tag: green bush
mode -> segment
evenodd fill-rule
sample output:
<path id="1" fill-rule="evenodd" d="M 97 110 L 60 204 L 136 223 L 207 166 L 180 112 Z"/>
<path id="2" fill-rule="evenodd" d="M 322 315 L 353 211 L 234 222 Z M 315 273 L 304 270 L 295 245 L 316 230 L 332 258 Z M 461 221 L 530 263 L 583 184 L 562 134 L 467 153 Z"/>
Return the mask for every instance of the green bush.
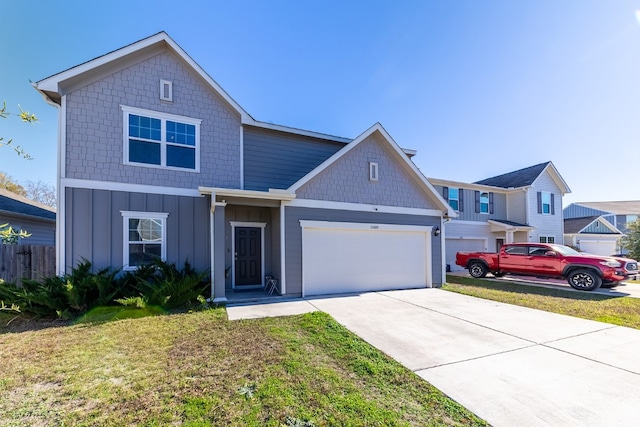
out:
<path id="1" fill-rule="evenodd" d="M 21 312 L 46 317 L 75 318 L 95 307 L 119 304 L 137 307 L 156 306 L 166 309 L 176 309 L 199 303 L 208 286 L 205 272 L 199 273 L 186 262 L 182 270 L 178 270 L 175 265 L 160 261 L 140 267 L 136 270 L 122 274 L 120 270 L 107 268 L 92 272 L 92 265 L 88 260 L 84 260 L 62 277 L 53 276 L 40 281 L 22 279 L 22 288 L 10 283 L 0 283 L 0 298 L 4 303 L 17 306 Z"/>

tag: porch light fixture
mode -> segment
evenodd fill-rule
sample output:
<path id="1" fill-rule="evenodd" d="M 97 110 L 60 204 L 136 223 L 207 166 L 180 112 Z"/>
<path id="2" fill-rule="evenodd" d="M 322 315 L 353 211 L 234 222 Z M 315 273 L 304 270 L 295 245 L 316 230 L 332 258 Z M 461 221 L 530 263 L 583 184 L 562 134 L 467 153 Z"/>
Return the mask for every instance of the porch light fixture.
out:
<path id="1" fill-rule="evenodd" d="M 436 237 L 440 235 L 440 229 L 439 227 L 435 227 L 433 231 L 434 235 L 435 237 L 436 235 Z"/>

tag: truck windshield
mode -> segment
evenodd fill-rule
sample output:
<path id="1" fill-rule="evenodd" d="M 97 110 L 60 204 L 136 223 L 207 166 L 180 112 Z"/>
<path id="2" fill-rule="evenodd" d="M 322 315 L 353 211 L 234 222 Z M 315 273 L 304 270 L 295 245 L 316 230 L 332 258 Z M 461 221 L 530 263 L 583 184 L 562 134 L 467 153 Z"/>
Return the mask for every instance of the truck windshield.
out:
<path id="1" fill-rule="evenodd" d="M 555 251 L 561 254 L 566 256 L 571 255 L 579 255 L 581 254 L 577 251 L 569 247 L 561 245 L 551 245 L 551 248 Z"/>

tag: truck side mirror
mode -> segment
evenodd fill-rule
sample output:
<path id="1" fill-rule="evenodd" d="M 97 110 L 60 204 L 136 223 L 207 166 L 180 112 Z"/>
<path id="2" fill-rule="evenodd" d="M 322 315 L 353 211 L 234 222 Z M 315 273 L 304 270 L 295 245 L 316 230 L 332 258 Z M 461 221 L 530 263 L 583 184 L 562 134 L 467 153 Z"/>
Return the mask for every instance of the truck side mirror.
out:
<path id="1" fill-rule="evenodd" d="M 545 254 L 545 256 L 550 257 L 555 257 L 558 255 L 553 251 L 546 251 Z"/>

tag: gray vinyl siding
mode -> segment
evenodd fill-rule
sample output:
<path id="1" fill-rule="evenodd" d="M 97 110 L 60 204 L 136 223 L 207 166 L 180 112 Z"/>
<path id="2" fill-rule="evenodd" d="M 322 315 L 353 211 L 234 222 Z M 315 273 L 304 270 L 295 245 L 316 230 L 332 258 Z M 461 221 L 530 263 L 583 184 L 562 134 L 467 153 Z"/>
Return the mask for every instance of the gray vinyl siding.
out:
<path id="1" fill-rule="evenodd" d="M 564 219 L 578 218 L 582 218 L 586 217 L 595 216 L 607 215 L 609 213 L 604 211 L 583 206 L 575 204 L 571 204 L 563 210 L 563 215 Z M 606 219 L 613 223 L 614 222 L 610 217 Z"/>
<path id="2" fill-rule="evenodd" d="M 65 156 L 66 178 L 185 188 L 196 188 L 200 185 L 240 189 L 240 116 L 218 95 L 183 63 L 171 54 L 165 52 L 139 62 L 80 88 L 66 95 L 66 135 Z M 203 120 L 200 127 L 200 173 L 124 164 L 124 146 L 123 113 L 121 105 Z M 171 81 L 173 85 L 173 102 L 164 102 L 159 100 L 159 83 L 161 79 Z"/>
<path id="3" fill-rule="evenodd" d="M 0 215 L 0 225 L 8 223 L 15 230 L 23 230 L 30 234 L 30 236 L 25 238 L 20 238 L 19 244 L 36 245 L 41 245 L 50 246 L 55 245 L 55 233 L 56 225 L 55 220 L 43 219 L 41 220 L 24 216 L 18 216 L 10 215 L 5 213 L 5 214 Z"/>
<path id="4" fill-rule="evenodd" d="M 506 194 L 493 192 L 493 214 L 479 213 L 475 213 L 475 191 L 477 190 L 460 188 L 460 189 L 463 194 L 463 211 L 457 211 L 459 216 L 453 220 L 464 221 L 468 221 L 485 222 L 490 219 L 510 220 L 515 221 L 507 216 L 507 199 Z M 435 187 L 437 192 L 441 195 L 443 195 L 444 187 L 445 186 L 437 185 Z"/>
<path id="5" fill-rule="evenodd" d="M 67 270 L 84 259 L 90 261 L 96 269 L 109 267 L 121 268 L 123 264 L 123 219 L 121 211 L 131 211 L 169 213 L 166 224 L 167 240 L 167 261 L 182 267 L 187 260 L 198 271 L 208 271 L 210 266 L 209 243 L 209 203 L 206 197 L 191 197 L 70 188 L 66 188 L 65 246 Z"/>
<path id="6" fill-rule="evenodd" d="M 261 129 L 245 126 L 243 135 L 244 155 L 244 189 L 265 191 L 270 188 L 285 189 L 289 187 L 346 145 L 342 143 L 297 135 L 287 134 L 283 132 Z"/>
<path id="7" fill-rule="evenodd" d="M 425 189 L 408 165 L 392 151 L 379 133 L 374 133 L 338 159 L 296 191 L 297 198 L 363 204 L 430 209 L 436 209 L 434 201 L 428 197 L 432 193 Z M 369 162 L 374 162 L 378 164 L 378 181 L 370 181 L 369 176 Z"/>
<path id="8" fill-rule="evenodd" d="M 606 227 L 599 221 L 594 221 L 586 228 L 582 231 L 582 233 L 586 233 L 607 234 L 617 234 L 607 227 Z"/>
<path id="9" fill-rule="evenodd" d="M 297 207 L 285 207 L 285 224 L 286 288 L 287 294 L 294 296 L 302 294 L 302 229 L 300 225 L 300 220 L 310 220 L 348 222 L 356 222 L 376 224 L 412 225 L 429 226 L 440 226 L 440 217 L 384 213 L 303 208 Z M 441 241 L 439 237 L 432 236 L 432 274 L 434 287 L 443 284 L 442 271 Z"/>

